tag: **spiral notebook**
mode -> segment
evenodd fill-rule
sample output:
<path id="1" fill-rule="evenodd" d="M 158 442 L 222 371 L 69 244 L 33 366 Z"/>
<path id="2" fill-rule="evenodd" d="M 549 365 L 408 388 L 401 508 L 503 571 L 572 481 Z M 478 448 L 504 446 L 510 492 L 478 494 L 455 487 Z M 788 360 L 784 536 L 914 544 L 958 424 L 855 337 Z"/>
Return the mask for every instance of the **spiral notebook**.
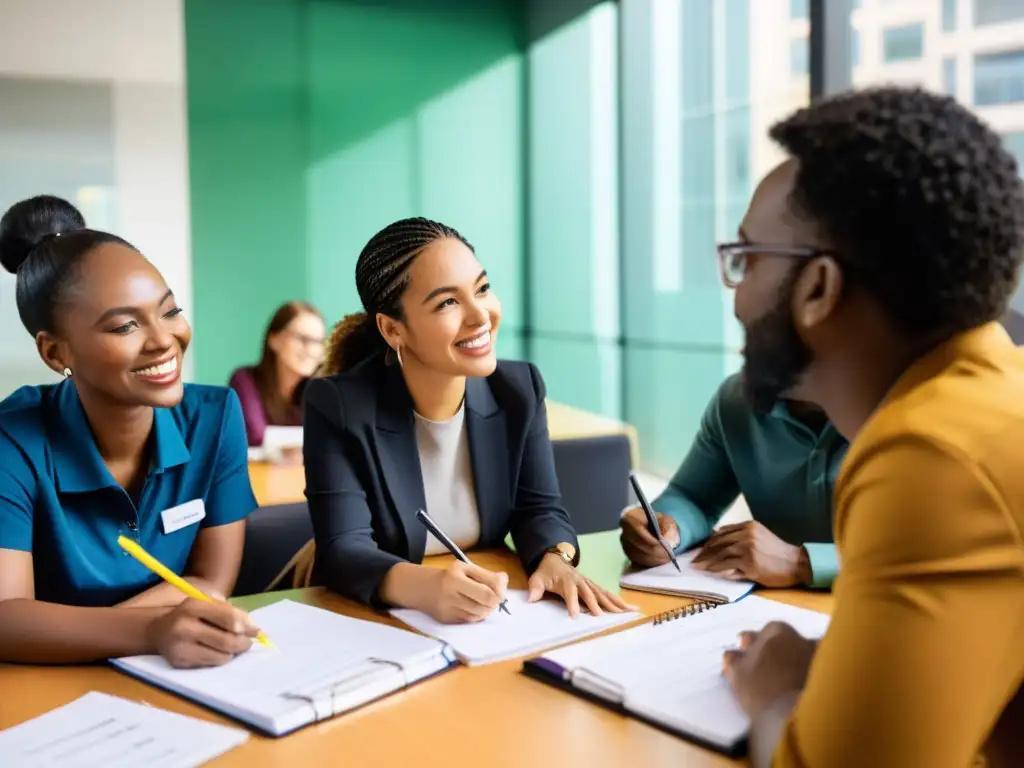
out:
<path id="1" fill-rule="evenodd" d="M 384 624 L 355 619 L 291 601 L 284 600 L 251 612 L 251 617 L 277 647 L 272 649 L 256 644 L 223 666 L 200 669 L 174 669 L 161 656 L 136 656 L 111 660 L 117 668 L 249 725 L 267 735 L 280 736 L 304 726 L 342 714 L 449 669 L 455 662 L 455 655 L 445 643 Z"/>
<path id="2" fill-rule="evenodd" d="M 759 630 L 772 621 L 787 622 L 807 638 L 821 638 L 828 625 L 828 615 L 753 596 L 738 603 L 722 605 L 704 602 L 661 614 L 640 626 L 552 651 L 523 664 L 525 674 L 732 757 L 745 753 L 749 721 L 722 675 L 722 660 L 725 650 L 735 647 L 741 630 Z"/>
<path id="3" fill-rule="evenodd" d="M 752 591 L 754 587 L 753 582 L 728 579 L 694 568 L 690 563 L 700 550 L 698 548 L 679 555 L 678 559 L 681 571 L 677 571 L 672 562 L 648 569 L 627 571 L 620 579 L 620 587 L 641 591 L 690 597 L 699 600 L 717 603 L 725 603 L 738 601 Z"/>

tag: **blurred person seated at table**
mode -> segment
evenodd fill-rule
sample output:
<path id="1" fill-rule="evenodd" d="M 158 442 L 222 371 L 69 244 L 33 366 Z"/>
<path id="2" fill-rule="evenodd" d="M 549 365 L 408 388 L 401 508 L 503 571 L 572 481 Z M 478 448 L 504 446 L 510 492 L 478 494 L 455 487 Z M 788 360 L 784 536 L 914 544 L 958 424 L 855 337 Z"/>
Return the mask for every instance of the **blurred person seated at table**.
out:
<path id="1" fill-rule="evenodd" d="M 182 384 L 181 369 L 192 331 L 159 271 L 130 244 L 113 234 L 87 229 L 81 214 L 66 200 L 42 195 L 17 203 L 0 220 L 0 263 L 16 275 L 16 300 L 20 316 L 46 366 L 64 378 L 60 383 L 22 387 L 0 403 L 0 661 L 40 664 L 89 662 L 134 654 L 161 654 L 171 665 L 188 667 L 217 665 L 248 649 L 257 631 L 244 613 L 222 601 L 208 603 L 186 597 L 120 549 L 118 536 L 127 536 L 210 597 L 229 595 L 241 562 L 246 517 L 257 507 L 247 473 L 245 433 L 238 400 L 229 388 Z"/>
<path id="2" fill-rule="evenodd" d="M 273 315 L 265 332 L 261 359 L 256 365 L 237 369 L 229 379 L 229 386 L 235 390 L 241 403 L 249 446 L 263 446 L 267 426 L 302 426 L 301 396 L 306 382 L 316 372 L 323 360 L 325 325 L 320 313 L 310 304 L 299 301 L 291 301 L 280 306 Z M 285 457 L 301 461 L 301 448 L 285 451 Z"/>
<path id="3" fill-rule="evenodd" d="M 692 564 L 715 575 L 752 581 L 767 587 L 830 587 L 840 568 L 832 533 L 832 492 L 848 443 L 813 404 L 781 399 L 766 412 L 757 412 L 744 396 L 742 379 L 738 373 L 725 380 L 706 409 L 693 445 L 664 492 L 652 502 L 663 538 L 679 553 L 703 542 Z M 647 527 L 647 518 L 640 506 L 627 510 L 620 521 L 622 547 L 634 565 L 652 567 L 668 562 L 668 555 Z M 754 519 L 713 530 L 716 524 L 741 493 Z"/>
<path id="4" fill-rule="evenodd" d="M 538 601 L 547 591 L 561 596 L 574 616 L 582 605 L 593 613 L 625 610 L 622 600 L 581 575 L 575 568 L 580 556 L 576 534 L 561 501 L 546 418 L 544 384 L 538 369 L 526 362 L 497 361 L 494 350 L 502 307 L 472 246 L 453 228 L 421 217 L 394 222 L 373 236 L 358 258 L 355 279 L 365 312 L 346 317 L 330 334 L 324 368 L 328 378 L 311 380 L 306 393 L 304 453 L 308 502 L 317 541 L 314 578 L 343 595 L 371 604 L 416 608 L 443 622 L 480 622 L 497 608 L 505 593 L 508 575 L 455 561 L 445 571 L 421 565 L 424 556 L 447 552 L 415 517 L 423 508 L 462 549 L 501 546 L 510 531 L 529 582 L 529 598 Z"/>
<path id="5" fill-rule="evenodd" d="M 808 641 L 785 623 L 749 627 L 738 639 L 741 648 L 725 653 L 725 672 L 752 724 L 749 742 L 753 766 L 783 768 L 968 768 L 982 755 L 988 768 L 1024 766 L 1024 456 L 1024 358 L 999 323 L 1018 284 L 1024 248 L 1024 189 L 1019 166 L 996 132 L 952 98 L 916 89 L 888 87 L 855 91 L 817 102 L 774 125 L 769 135 L 789 156 L 758 185 L 742 223 L 741 244 L 721 250 L 727 286 L 735 289 L 735 312 L 746 332 L 743 373 L 746 393 L 756 408 L 768 408 L 784 391 L 818 404 L 851 444 L 835 488 L 835 531 L 843 572 L 835 584 L 831 622 L 821 642 Z"/>

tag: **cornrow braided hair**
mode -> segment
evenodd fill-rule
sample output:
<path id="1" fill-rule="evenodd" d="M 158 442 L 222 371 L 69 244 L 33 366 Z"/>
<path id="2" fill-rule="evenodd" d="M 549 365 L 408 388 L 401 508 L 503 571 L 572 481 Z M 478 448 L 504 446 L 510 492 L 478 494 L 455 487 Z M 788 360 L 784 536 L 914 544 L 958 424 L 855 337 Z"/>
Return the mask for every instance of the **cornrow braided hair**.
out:
<path id="1" fill-rule="evenodd" d="M 400 220 L 389 225 L 374 235 L 360 253 L 355 270 L 356 287 L 364 311 L 346 316 L 334 326 L 327 340 L 322 374 L 326 376 L 335 375 L 376 354 L 387 353 L 388 347 L 376 326 L 376 314 L 381 313 L 402 320 L 400 301 L 408 285 L 408 272 L 415 258 L 428 246 L 439 239 L 450 238 L 457 239 L 472 250 L 472 245 L 455 229 L 444 224 L 421 217 Z"/>

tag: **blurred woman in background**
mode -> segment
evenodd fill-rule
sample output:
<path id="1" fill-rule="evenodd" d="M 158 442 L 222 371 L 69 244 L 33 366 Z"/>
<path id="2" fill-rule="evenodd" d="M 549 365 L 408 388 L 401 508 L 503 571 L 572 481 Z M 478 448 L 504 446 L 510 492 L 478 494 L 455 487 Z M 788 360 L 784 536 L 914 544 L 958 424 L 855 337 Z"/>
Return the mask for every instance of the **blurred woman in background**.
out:
<path id="1" fill-rule="evenodd" d="M 241 400 L 249 446 L 262 446 L 267 426 L 300 426 L 302 422 L 301 396 L 303 385 L 316 371 L 323 359 L 325 325 L 321 315 L 312 305 L 301 301 L 291 301 L 280 306 L 274 313 L 266 330 L 261 358 L 256 366 L 239 368 L 231 376 L 229 383 Z"/>

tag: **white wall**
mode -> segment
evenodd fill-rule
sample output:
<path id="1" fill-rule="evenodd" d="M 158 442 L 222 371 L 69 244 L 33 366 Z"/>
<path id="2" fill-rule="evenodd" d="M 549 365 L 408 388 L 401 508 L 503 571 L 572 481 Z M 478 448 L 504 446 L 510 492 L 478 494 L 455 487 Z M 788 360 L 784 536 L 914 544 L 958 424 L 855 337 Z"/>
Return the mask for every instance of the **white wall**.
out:
<path id="1" fill-rule="evenodd" d="M 191 303 L 183 0 L 3 0 L 0 15 L 0 210 L 25 197 L 46 192 L 65 196 L 81 207 L 91 227 L 108 228 L 133 243 L 160 269 L 187 313 Z M 21 326 L 14 303 L 14 279 L 4 271 L 0 278 L 0 398 L 20 384 L 46 382 L 53 377 L 37 359 L 33 342 Z"/>

